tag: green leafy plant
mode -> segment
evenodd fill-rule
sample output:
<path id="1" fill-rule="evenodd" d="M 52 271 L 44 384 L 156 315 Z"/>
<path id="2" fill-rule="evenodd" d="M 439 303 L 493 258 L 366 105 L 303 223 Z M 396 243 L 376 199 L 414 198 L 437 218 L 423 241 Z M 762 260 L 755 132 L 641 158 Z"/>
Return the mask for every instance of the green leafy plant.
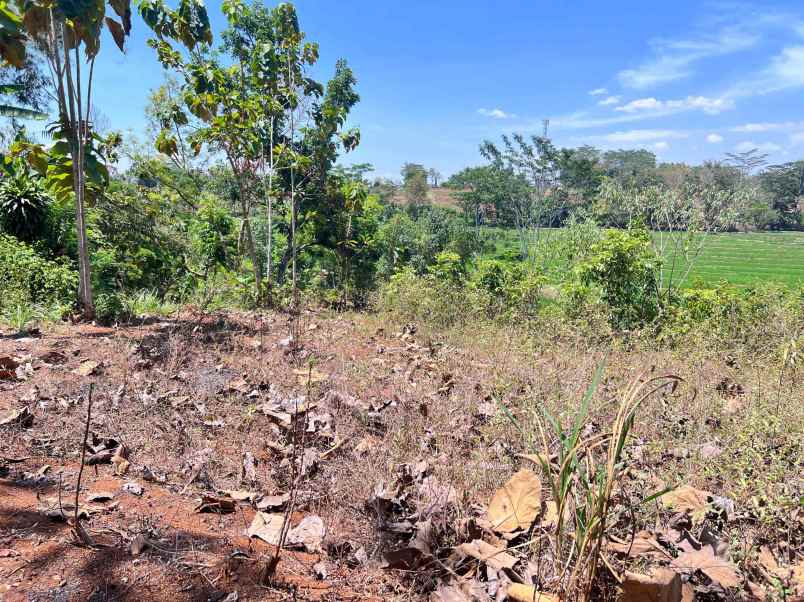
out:
<path id="1" fill-rule="evenodd" d="M 48 205 L 51 199 L 46 190 L 41 177 L 24 161 L 20 158 L 0 157 L 0 164 L 3 170 L 0 180 L 0 226 L 5 231 L 24 241 L 33 242 L 40 237 L 45 220 Z"/>
<path id="2" fill-rule="evenodd" d="M 41 317 L 41 311 L 35 306 L 31 304 L 22 302 L 17 302 L 4 307 L 0 319 L 4 323 L 11 325 L 19 335 L 25 334 L 29 331 L 29 327 L 32 327 Z"/>
<path id="3" fill-rule="evenodd" d="M 601 549 L 607 528 L 611 521 L 613 492 L 625 469 L 623 451 L 633 426 L 637 411 L 644 401 L 663 388 L 675 388 L 681 379 L 673 374 L 649 378 L 641 375 L 632 381 L 621 398 L 609 429 L 602 433 L 585 436 L 591 402 L 605 369 L 602 363 L 596 371 L 591 383 L 582 399 L 571 425 L 563 425 L 560 419 L 541 404 L 541 417 L 536 417 L 537 437 L 539 444 L 532 458 L 540 465 L 555 506 L 556 526 L 553 536 L 553 552 L 556 566 L 565 568 L 560 578 L 563 591 L 574 599 L 590 600 L 601 556 Z M 523 426 L 505 406 L 500 406 L 525 439 L 529 438 Z M 646 497 L 641 503 L 646 503 L 666 492 L 665 490 Z"/>
<path id="4" fill-rule="evenodd" d="M 35 252 L 33 248 L 13 237 L 6 235 L 0 235 L 0 309 L 14 303 L 33 304 L 46 306 L 73 302 L 77 284 L 77 274 L 68 263 L 61 261 L 53 261 L 46 259 Z"/>
<path id="5" fill-rule="evenodd" d="M 582 286 L 594 286 L 600 289 L 602 299 L 611 310 L 614 324 L 619 327 L 628 328 L 651 322 L 660 312 L 660 300 L 657 284 L 657 275 L 661 260 L 654 252 L 651 245 L 649 232 L 641 229 L 626 230 L 608 230 L 599 241 L 591 246 L 585 258 L 575 269 L 575 277 Z"/>

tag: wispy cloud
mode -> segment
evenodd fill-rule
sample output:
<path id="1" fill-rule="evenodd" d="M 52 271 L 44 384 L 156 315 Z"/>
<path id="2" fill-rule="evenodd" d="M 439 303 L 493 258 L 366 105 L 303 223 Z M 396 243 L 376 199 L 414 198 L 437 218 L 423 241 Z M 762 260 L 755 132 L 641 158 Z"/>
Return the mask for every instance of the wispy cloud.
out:
<path id="1" fill-rule="evenodd" d="M 478 114 L 496 119 L 507 119 L 514 118 L 517 116 L 515 114 L 506 112 L 501 109 L 497 108 L 491 109 L 481 108 L 477 110 Z"/>
<path id="2" fill-rule="evenodd" d="M 731 132 L 752 133 L 759 133 L 772 131 L 787 130 L 804 129 L 804 122 L 786 121 L 788 122 L 767 122 L 747 123 L 729 128 Z"/>
<path id="3" fill-rule="evenodd" d="M 684 131 L 661 129 L 633 129 L 635 130 L 619 131 L 606 134 L 588 137 L 588 139 L 617 144 L 626 144 L 643 143 L 657 141 L 662 141 L 666 139 L 681 139 L 686 138 L 690 135 Z"/>
<path id="4" fill-rule="evenodd" d="M 684 99 L 663 101 L 652 97 L 634 100 L 625 105 L 615 108 L 616 111 L 627 113 L 648 112 L 661 113 L 665 114 L 691 110 L 700 110 L 708 114 L 718 114 L 725 110 L 734 108 L 734 101 L 726 98 L 710 98 L 702 96 L 689 96 Z"/>
<path id="5" fill-rule="evenodd" d="M 608 90 L 606 88 L 600 87 L 602 88 L 597 88 L 590 91 L 589 94 L 593 96 L 604 95 L 608 94 Z"/>
<path id="6" fill-rule="evenodd" d="M 707 58 L 735 53 L 752 47 L 759 42 L 760 37 L 755 31 L 751 31 L 747 22 L 725 26 L 713 33 L 685 39 L 671 40 L 660 39 L 652 41 L 655 56 L 638 67 L 618 72 L 618 79 L 626 87 L 637 89 L 644 89 L 686 78 L 692 74 L 694 64 Z"/>
<path id="7" fill-rule="evenodd" d="M 658 142 L 657 142 L 652 145 L 654 149 L 658 151 L 662 151 L 668 149 L 670 144 L 666 141 L 660 141 Z"/>
<path id="8" fill-rule="evenodd" d="M 804 86 L 804 46 L 791 46 L 782 49 L 780 53 L 773 57 L 764 69 L 748 76 L 728 89 L 724 96 L 733 98 L 759 96 L 791 89 L 799 88 Z"/>
<path id="9" fill-rule="evenodd" d="M 723 136 L 720 135 L 715 133 L 711 133 L 706 136 L 706 141 L 709 143 L 714 144 L 718 144 L 723 142 L 724 140 Z"/>
<path id="10" fill-rule="evenodd" d="M 609 96 L 604 99 L 600 100 L 597 104 L 601 106 L 610 106 L 618 104 L 620 101 L 620 96 Z"/>
<path id="11" fill-rule="evenodd" d="M 756 149 L 762 152 L 773 153 L 782 150 L 781 146 L 775 143 L 771 142 L 760 143 L 758 144 L 752 141 L 742 141 L 735 146 L 735 150 L 738 152 L 745 152 Z"/>

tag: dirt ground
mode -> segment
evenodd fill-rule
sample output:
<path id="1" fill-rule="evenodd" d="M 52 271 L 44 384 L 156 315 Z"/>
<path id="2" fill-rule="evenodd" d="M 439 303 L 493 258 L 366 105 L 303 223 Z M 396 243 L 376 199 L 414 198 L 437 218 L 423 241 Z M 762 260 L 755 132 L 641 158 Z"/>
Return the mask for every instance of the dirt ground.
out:
<path id="1" fill-rule="evenodd" d="M 343 315 L 304 313 L 293 341 L 287 316 L 280 314 L 188 314 L 116 328 L 65 324 L 28 338 L 0 337 L 0 435 L 0 600 L 83 601 L 358 600 L 423 599 L 436 590 L 449 599 L 430 574 L 412 575 L 419 566 L 389 563 L 387 553 L 409 539 L 426 518 L 445 549 L 459 543 L 492 495 L 523 462 L 516 456 L 523 448 L 495 413 L 492 400 L 518 397 L 571 399 L 583 390 L 600 357 L 598 353 L 568 357 L 557 350 L 529 353 L 526 364 L 514 346 L 498 345 L 486 356 L 405 325 Z M 247 533 L 258 511 L 286 513 L 293 533 L 319 516 L 324 531 L 286 544 L 275 567 L 268 569 L 277 547 Z M 381 492 L 402 481 L 417 488 L 406 504 L 415 510 L 396 522 L 385 521 L 378 506 L 393 498 Z M 93 404 L 79 498 L 81 521 L 94 546 L 79 542 L 72 525 L 90 385 Z M 724 404 L 729 401 L 715 388 L 734 371 L 721 363 L 717 369 L 702 365 L 690 376 L 696 386 Z M 659 480 L 690 461 L 662 444 L 662 449 L 640 446 L 656 465 L 664 465 L 650 478 Z M 684 414 L 700 429 L 715 429 L 699 396 Z M 799 557 L 801 517 L 794 517 L 785 560 L 793 566 Z M 622 364 L 603 386 L 603 396 L 614 395 L 619 381 L 632 375 L 635 366 Z M 652 422 L 680 423 L 683 413 L 666 404 L 655 407 Z M 712 490 L 716 477 L 697 472 L 691 480 Z M 677 361 L 657 354 L 634 363 Z M 695 432 L 708 440 L 712 432 Z"/>

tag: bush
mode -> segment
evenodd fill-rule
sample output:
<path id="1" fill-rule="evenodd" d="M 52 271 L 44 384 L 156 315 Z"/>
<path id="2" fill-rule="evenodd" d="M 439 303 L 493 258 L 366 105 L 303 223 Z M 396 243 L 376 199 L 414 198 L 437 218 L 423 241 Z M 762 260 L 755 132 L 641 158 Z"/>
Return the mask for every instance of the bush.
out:
<path id="1" fill-rule="evenodd" d="M 23 159 L 16 159 L 3 164 L 4 172 L 0 181 L 0 228 L 6 232 L 26 242 L 32 242 L 40 238 L 44 228 L 48 206 L 51 200 L 45 189 L 42 178 L 35 173 Z"/>
<path id="2" fill-rule="evenodd" d="M 94 300 L 96 316 L 97 320 L 103 323 L 110 323 L 115 321 L 124 315 L 124 306 L 123 302 L 118 294 L 109 292 L 104 292 L 96 295 Z"/>
<path id="3" fill-rule="evenodd" d="M 580 295 L 584 287 L 596 287 L 600 292 L 600 298 L 611 310 L 613 325 L 620 328 L 632 328 L 652 322 L 659 315 L 659 305 L 657 293 L 657 279 L 660 260 L 652 249 L 649 233 L 645 229 L 631 230 L 607 230 L 599 241 L 591 246 L 587 255 L 575 268 L 574 275 L 581 287 L 574 286 L 574 295 Z"/>
<path id="4" fill-rule="evenodd" d="M 404 320 L 419 320 L 444 326 L 448 326 L 471 321 L 473 317 L 471 305 L 467 301 L 464 288 L 448 281 L 440 280 L 430 275 L 419 277 L 411 267 L 407 267 L 393 275 L 385 286 L 380 290 L 378 306 L 381 311 L 389 312 Z"/>
<path id="5" fill-rule="evenodd" d="M 443 251 L 436 256 L 434 264 L 428 267 L 428 272 L 435 278 L 441 281 L 457 284 L 461 283 L 464 279 L 466 274 L 464 266 L 460 255 L 454 252 L 447 251 Z"/>
<path id="6" fill-rule="evenodd" d="M 484 308 L 486 316 L 490 318 L 527 319 L 535 317 L 544 302 L 542 292 L 547 279 L 539 273 L 525 268 L 520 264 L 508 264 L 499 260 L 481 260 L 473 274 L 470 285 L 476 294 L 476 303 Z"/>
<path id="7" fill-rule="evenodd" d="M 0 308 L 17 304 L 25 304 L 47 306 L 71 304 L 75 299 L 78 286 L 78 275 L 65 260 L 53 261 L 44 258 L 38 254 L 29 246 L 12 236 L 0 235 Z"/>

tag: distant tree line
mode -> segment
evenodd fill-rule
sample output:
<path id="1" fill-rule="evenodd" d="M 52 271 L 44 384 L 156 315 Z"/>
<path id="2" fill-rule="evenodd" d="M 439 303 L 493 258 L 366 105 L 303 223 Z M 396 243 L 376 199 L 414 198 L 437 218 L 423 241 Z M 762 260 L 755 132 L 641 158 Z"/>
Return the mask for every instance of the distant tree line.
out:
<path id="1" fill-rule="evenodd" d="M 560 226 L 579 210 L 598 215 L 603 225 L 622 226 L 623 214 L 606 213 L 605 202 L 601 202 L 601 192 L 614 187 L 631 196 L 651 188 L 658 195 L 671 196 L 685 190 L 690 194 L 688 201 L 691 205 L 700 200 L 692 193 L 727 196 L 733 220 L 724 228 L 730 230 L 789 230 L 803 228 L 802 211 L 804 207 L 804 159 L 776 165 L 767 165 L 765 156 L 755 151 L 728 155 L 721 161 L 708 161 L 696 166 L 680 163 L 659 163 L 649 150 L 617 150 L 605 151 L 589 146 L 574 148 L 557 148 L 548 137 L 515 135 L 502 137 L 501 143 L 486 141 L 479 147 L 487 164 L 463 169 L 444 181 L 443 185 L 453 189 L 467 218 L 476 223 L 488 223 L 517 228 Z"/>

